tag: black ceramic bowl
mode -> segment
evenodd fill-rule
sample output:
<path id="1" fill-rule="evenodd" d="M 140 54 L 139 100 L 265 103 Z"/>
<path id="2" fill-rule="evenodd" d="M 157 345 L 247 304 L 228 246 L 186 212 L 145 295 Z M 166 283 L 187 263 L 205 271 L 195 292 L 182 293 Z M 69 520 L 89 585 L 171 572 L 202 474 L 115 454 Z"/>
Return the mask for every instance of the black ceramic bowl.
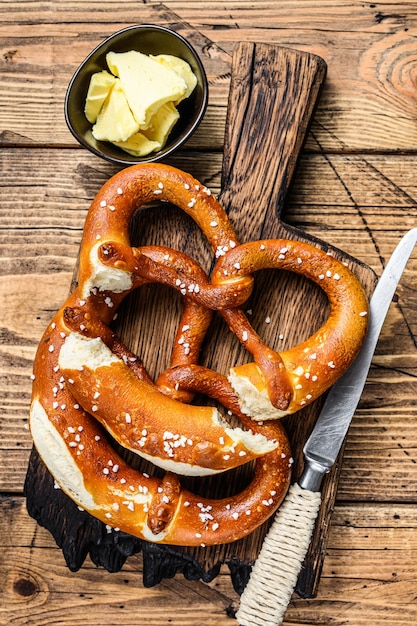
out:
<path id="1" fill-rule="evenodd" d="M 93 50 L 76 71 L 68 87 L 65 100 L 65 119 L 70 130 L 79 143 L 95 154 L 109 161 L 122 165 L 159 161 L 171 154 L 187 141 L 197 128 L 206 110 L 208 97 L 208 84 L 204 68 L 196 51 L 182 36 L 162 26 L 148 25 L 135 25 L 114 33 Z M 118 52 L 126 52 L 136 50 L 145 54 L 168 54 L 176 56 L 188 62 L 197 78 L 197 84 L 191 95 L 180 103 L 178 107 L 180 117 L 173 129 L 164 148 L 157 152 L 141 157 L 130 155 L 109 142 L 97 141 L 93 136 L 91 130 L 92 126 L 85 117 L 84 110 L 87 93 L 92 74 L 108 68 L 106 62 L 106 54 L 111 51 Z"/>

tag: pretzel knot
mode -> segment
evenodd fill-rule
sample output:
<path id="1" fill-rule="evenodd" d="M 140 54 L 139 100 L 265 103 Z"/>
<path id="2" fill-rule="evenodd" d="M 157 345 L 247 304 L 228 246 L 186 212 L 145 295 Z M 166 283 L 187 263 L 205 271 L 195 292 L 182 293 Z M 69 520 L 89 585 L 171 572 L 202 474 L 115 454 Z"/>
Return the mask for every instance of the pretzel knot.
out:
<path id="1" fill-rule="evenodd" d="M 87 216 L 81 246 L 78 285 L 54 317 L 42 337 L 35 359 L 30 424 L 35 446 L 58 484 L 78 505 L 112 527 L 151 541 L 191 546 L 226 543 L 244 537 L 269 518 L 282 501 L 289 483 L 292 462 L 288 440 L 280 422 L 275 419 L 296 411 L 319 396 L 347 369 L 359 350 L 367 329 L 367 302 L 361 285 L 344 265 L 313 246 L 293 241 L 267 240 L 240 244 L 225 212 L 207 188 L 186 173 L 168 166 L 151 164 L 130 167 L 111 178 L 95 197 Z M 332 309 L 326 322 L 314 335 L 300 345 L 279 354 L 264 344 L 240 308 L 253 290 L 253 273 L 262 268 L 279 268 L 301 274 L 323 287 Z M 143 284 L 156 282 L 166 284 L 182 293 L 184 306 L 172 353 L 171 366 L 153 382 L 137 356 L 133 355 L 110 328 L 115 312 L 127 294 Z M 209 241 L 217 261 L 210 280 L 201 267 L 185 253 L 158 246 L 131 247 L 128 228 L 135 210 L 156 200 L 167 201 L 183 209 L 195 220 Z M 214 310 L 218 311 L 255 360 L 251 363 L 232 368 L 228 378 L 198 364 L 199 352 Z M 228 499 L 201 498 L 182 486 L 178 475 L 210 475 L 228 470 L 255 460 L 253 479 L 241 492 Z M 113 448 L 111 440 L 167 471 L 163 478 L 145 475 L 129 466 Z M 196 392 L 208 395 L 239 419 L 242 427 L 232 427 L 215 406 L 196 406 L 190 403 Z"/>

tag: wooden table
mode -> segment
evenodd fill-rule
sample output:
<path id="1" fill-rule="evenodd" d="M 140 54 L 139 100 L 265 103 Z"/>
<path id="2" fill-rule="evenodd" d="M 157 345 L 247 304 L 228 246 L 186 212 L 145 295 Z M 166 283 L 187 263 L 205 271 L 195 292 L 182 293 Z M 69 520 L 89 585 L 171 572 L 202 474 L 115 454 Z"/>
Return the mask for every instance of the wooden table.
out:
<path id="1" fill-rule="evenodd" d="M 27 515 L 23 488 L 32 441 L 27 426 L 32 362 L 39 338 L 51 316 L 66 298 L 80 241 L 84 218 L 92 198 L 116 168 L 78 147 L 66 127 L 63 112 L 64 92 L 74 71 L 90 50 L 108 35 L 129 24 L 186 22 L 208 40 L 201 53 L 210 77 L 210 100 L 206 117 L 193 139 L 169 162 L 190 172 L 215 191 L 219 189 L 227 99 L 230 74 L 222 70 L 239 41 L 265 42 L 320 54 L 329 67 L 326 82 L 285 212 L 285 221 L 351 254 L 380 274 L 401 235 L 417 224 L 416 148 L 417 144 L 417 2 L 337 2 L 298 0 L 260 2 L 196 1 L 137 2 L 126 0 L 33 2 L 29 0 L 0 0 L 1 27 L 0 123 L 2 183 L 0 305 L 1 332 L 0 443 L 0 624 L 37 625 L 205 625 L 225 626 L 236 623 L 232 617 L 239 601 L 226 566 L 212 582 L 188 581 L 180 575 L 149 589 L 142 585 L 141 556 L 129 558 L 121 572 L 110 574 L 88 562 L 76 573 L 70 573 L 50 534 Z M 315 599 L 292 598 L 284 624 L 334 625 L 417 624 L 417 381 L 416 252 L 408 265 L 387 318 L 362 398 L 349 432 L 319 587 Z"/>

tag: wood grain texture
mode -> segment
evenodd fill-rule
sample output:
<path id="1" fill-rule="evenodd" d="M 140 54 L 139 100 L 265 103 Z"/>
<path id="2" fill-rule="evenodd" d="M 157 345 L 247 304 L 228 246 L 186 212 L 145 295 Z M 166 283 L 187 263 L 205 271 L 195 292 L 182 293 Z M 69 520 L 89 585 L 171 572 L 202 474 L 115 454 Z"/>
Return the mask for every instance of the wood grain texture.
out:
<path id="1" fill-rule="evenodd" d="M 171 25 L 191 24 L 190 37 L 200 32 L 197 43 L 209 75 L 211 93 L 207 117 L 192 140 L 172 161 L 219 192 L 231 53 L 239 41 L 270 43 L 319 54 L 328 64 L 327 80 L 284 213 L 284 222 L 361 260 L 379 274 L 400 236 L 417 222 L 415 73 L 417 10 L 414 2 L 338 2 L 295 0 L 280 2 L 167 0 L 164 5 L 133 0 L 36 2 L 0 0 L 0 157 L 2 194 L 0 204 L 0 492 L 4 494 L 0 514 L 0 624 L 8 624 L 142 624 L 232 624 L 230 607 L 237 601 L 227 568 L 209 585 L 177 577 L 149 590 L 142 586 L 142 556 L 132 557 L 120 573 L 109 575 L 89 564 L 71 575 L 51 537 L 26 515 L 22 489 L 32 442 L 26 427 L 31 364 L 40 334 L 69 288 L 85 215 L 92 197 L 115 169 L 78 148 L 65 126 L 62 103 L 67 83 L 83 57 L 109 33 L 133 23 L 150 20 Z M 405 272 L 382 333 L 364 393 L 347 440 L 324 564 L 317 599 L 304 601 L 294 596 L 284 624 L 369 626 L 375 624 L 415 624 L 416 502 L 416 308 L 415 283 L 417 257 L 415 253 Z"/>
<path id="2" fill-rule="evenodd" d="M 318 54 L 329 64 L 329 74 L 314 126 L 319 145 L 327 151 L 371 150 L 376 151 L 415 150 L 417 135 L 415 120 L 416 92 L 415 88 L 417 13 L 414 2 L 341 2 L 328 4 L 327 0 L 300 0 L 296 2 L 208 2 L 167 0 L 165 6 L 230 54 L 238 41 L 252 41 L 272 43 Z M 109 34 L 133 23 L 153 21 L 172 23 L 172 16 L 154 2 L 139 3 L 132 0 L 102 2 L 98 10 L 96 1 L 66 2 L 64 11 L 60 3 L 48 2 L 40 4 L 25 0 L 0 3 L 0 35 L 2 39 L 2 71 L 4 88 L 0 95 L 0 105 L 4 110 L 0 130 L 2 142 L 9 145 L 37 142 L 74 145 L 63 118 L 62 103 L 66 87 L 74 71 L 90 50 Z M 220 149 L 223 138 L 221 119 L 224 125 L 228 84 L 221 73 L 210 74 L 210 84 L 215 87 L 218 106 L 209 110 L 202 128 L 193 145 Z M 203 49 L 203 61 L 208 65 L 211 60 L 211 46 Z M 308 148 L 317 149 L 317 142 L 309 141 Z M 28 125 L 24 122 L 29 114 L 34 124 Z M 52 122 L 55 129 L 53 138 L 49 130 Z M 20 87 L 23 81 L 25 85 L 25 94 Z M 48 117 L 43 113 L 48 106 Z"/>
<path id="3" fill-rule="evenodd" d="M 143 588 L 141 556 L 132 557 L 121 572 L 106 576 L 89 562 L 77 573 L 70 573 L 64 566 L 61 554 L 52 541 L 50 535 L 27 516 L 24 503 L 20 497 L 3 497 L 0 501 L 0 517 L 4 520 L 0 543 L 1 591 L 0 626 L 15 624 L 22 626 L 58 625 L 69 626 L 79 622 L 86 626 L 135 626 L 149 623 L 156 626 L 192 626 L 202 623 L 212 626 L 227 626 L 235 623 L 232 618 L 239 597 L 230 588 L 230 578 L 227 568 L 222 568 L 215 581 L 208 584 L 177 577 L 151 589 Z M 381 504 L 363 505 L 341 504 L 335 509 L 318 596 L 315 600 L 303 601 L 294 597 L 286 613 L 284 626 L 307 624 L 331 624 L 335 626 L 408 625 L 416 622 L 415 583 L 417 575 L 417 516 L 415 506 L 397 504 L 393 507 Z"/>

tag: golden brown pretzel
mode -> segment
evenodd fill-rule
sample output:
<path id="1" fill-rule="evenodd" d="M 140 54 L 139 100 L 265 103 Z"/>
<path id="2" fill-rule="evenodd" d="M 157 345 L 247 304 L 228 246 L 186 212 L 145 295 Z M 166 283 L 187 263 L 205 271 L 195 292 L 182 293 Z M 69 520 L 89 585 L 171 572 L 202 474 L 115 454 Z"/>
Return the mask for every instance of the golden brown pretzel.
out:
<path id="1" fill-rule="evenodd" d="M 361 346 L 367 330 L 368 320 L 368 303 L 363 288 L 351 271 L 342 263 L 318 248 L 295 241 L 281 240 L 266 240 L 246 243 L 235 248 L 219 260 L 213 272 L 212 282 L 217 285 L 264 268 L 279 268 L 300 274 L 319 285 L 327 295 L 330 305 L 330 314 L 320 329 L 299 345 L 280 353 L 274 351 L 262 342 L 240 309 L 225 309 L 221 312 L 229 326 L 249 352 L 254 356 L 255 362 L 231 368 L 229 378 L 239 398 L 242 411 L 257 420 L 276 419 L 295 412 L 312 402 L 326 391 L 343 373 L 355 358 Z"/>
<path id="2" fill-rule="evenodd" d="M 234 497 L 217 500 L 196 495 L 182 487 L 177 476 L 169 471 L 162 479 L 148 476 L 131 468 L 114 450 L 97 420 L 80 406 L 68 388 L 74 383 L 65 380 L 57 366 L 56 354 L 62 341 L 59 321 L 56 317 L 46 331 L 34 367 L 34 390 L 31 411 L 31 429 L 36 447 L 58 484 L 78 505 L 108 525 L 149 541 L 191 546 L 220 544 L 236 540 L 248 534 L 269 518 L 282 501 L 289 483 L 292 460 L 288 441 L 280 422 L 261 427 L 252 426 L 249 419 L 239 413 L 235 398 L 226 380 L 213 372 L 208 373 L 217 383 L 211 388 L 212 395 L 241 417 L 243 423 L 279 444 L 274 450 L 257 459 L 252 482 Z M 175 442 L 173 438 L 166 438 L 167 443 Z M 205 391 L 202 387 L 194 390 Z M 185 379 L 182 384 L 187 388 Z"/>
<path id="3" fill-rule="evenodd" d="M 167 277 L 185 296 L 185 306 L 179 333 L 186 334 L 189 351 L 174 351 L 176 361 L 183 365 L 195 362 L 202 338 L 200 332 L 208 326 L 210 314 L 203 305 L 222 297 L 228 305 L 245 301 L 252 288 L 252 277 L 244 276 L 231 290 L 227 285 L 212 288 L 203 271 L 185 255 L 159 248 L 131 249 L 128 235 L 129 221 L 136 208 L 158 196 L 182 207 L 199 223 L 209 240 L 215 253 L 238 244 L 235 234 L 222 209 L 208 191 L 188 175 L 167 166 L 143 166 L 128 169 L 112 178 L 97 195 L 87 216 L 81 249 L 78 286 L 55 316 L 41 340 L 35 360 L 30 424 L 36 447 L 58 484 L 81 506 L 106 523 L 145 539 L 181 545 L 215 544 L 234 540 L 247 534 L 270 516 L 280 503 L 288 486 L 292 461 L 285 432 L 279 424 L 259 427 L 241 414 L 227 380 L 212 371 L 206 375 L 217 383 L 205 391 L 234 409 L 249 431 L 221 425 L 214 408 L 189 406 L 167 397 L 153 384 L 140 362 L 127 350 L 110 329 L 109 325 L 121 301 L 134 287 L 159 279 L 161 255 L 175 259 L 174 276 Z M 112 449 L 99 422 L 125 446 L 143 454 L 166 468 L 191 474 L 223 471 L 257 458 L 254 477 L 248 487 L 234 497 L 217 501 L 196 496 L 181 488 L 178 478 L 170 471 L 163 480 L 145 476 L 129 467 Z M 189 327 L 195 313 L 199 314 L 199 334 Z M 197 390 L 195 382 L 188 385 L 184 380 L 181 394 Z M 191 295 L 201 302 L 192 302 Z"/>
<path id="4" fill-rule="evenodd" d="M 284 496 L 289 481 L 290 467 L 288 442 L 280 424 L 257 425 L 244 416 L 247 408 L 240 409 L 234 391 L 224 377 L 196 366 L 201 342 L 210 320 L 209 308 L 218 309 L 255 357 L 255 364 L 233 368 L 230 379 L 235 386 L 240 373 L 254 375 L 254 387 L 271 392 L 264 406 L 278 406 L 279 415 L 301 408 L 296 391 L 291 389 L 291 375 L 301 376 L 290 359 L 302 357 L 309 344 L 280 355 L 263 345 L 237 307 L 247 300 L 253 285 L 251 272 L 262 267 L 283 267 L 295 272 L 294 257 L 304 270 L 311 264 L 309 278 L 320 281 L 313 268 L 327 256 L 312 246 L 287 241 L 291 254 L 283 254 L 283 242 L 257 242 L 257 247 L 241 246 L 224 211 L 206 188 L 184 172 L 160 164 L 130 167 L 109 180 L 94 200 L 86 220 L 80 256 L 79 284 L 43 335 L 35 360 L 31 425 L 36 447 L 59 484 L 82 506 L 107 523 L 144 538 L 178 544 L 221 543 L 244 536 L 272 514 Z M 185 304 L 173 354 L 172 368 L 161 374 L 155 386 L 139 363 L 108 328 L 118 305 L 131 290 L 147 282 L 163 282 L 183 293 Z M 167 200 L 183 208 L 201 227 L 219 261 L 211 283 L 201 268 L 186 255 L 161 247 L 131 248 L 128 232 L 129 222 L 136 208 L 155 199 Z M 175 473 L 202 474 L 224 471 L 257 457 L 255 476 L 250 485 L 230 502 L 195 499 L 183 490 L 171 471 L 163 482 L 138 475 L 113 453 L 97 421 L 101 423 L 121 444 Z M 366 313 L 366 300 L 355 278 L 339 262 L 330 259 L 335 288 L 325 287 L 334 311 L 324 328 L 338 345 L 350 345 L 338 364 L 339 376 L 358 351 L 366 329 L 366 317 L 359 315 L 353 326 L 346 322 L 339 334 L 336 326 L 354 311 Z M 176 399 L 188 401 L 194 391 L 202 391 L 220 400 L 238 416 L 250 432 L 222 425 L 215 408 L 188 406 Z M 305 394 L 305 402 L 313 399 L 331 385 L 331 381 Z M 132 494 L 119 485 L 120 467 L 129 478 Z M 352 328 L 357 333 L 352 341 L 346 341 L 344 334 Z M 302 365 L 304 377 L 316 377 Z M 204 525 L 201 516 L 193 514 L 205 508 Z M 181 506 L 185 496 L 190 506 Z M 129 516 L 133 505 L 137 514 Z"/>

